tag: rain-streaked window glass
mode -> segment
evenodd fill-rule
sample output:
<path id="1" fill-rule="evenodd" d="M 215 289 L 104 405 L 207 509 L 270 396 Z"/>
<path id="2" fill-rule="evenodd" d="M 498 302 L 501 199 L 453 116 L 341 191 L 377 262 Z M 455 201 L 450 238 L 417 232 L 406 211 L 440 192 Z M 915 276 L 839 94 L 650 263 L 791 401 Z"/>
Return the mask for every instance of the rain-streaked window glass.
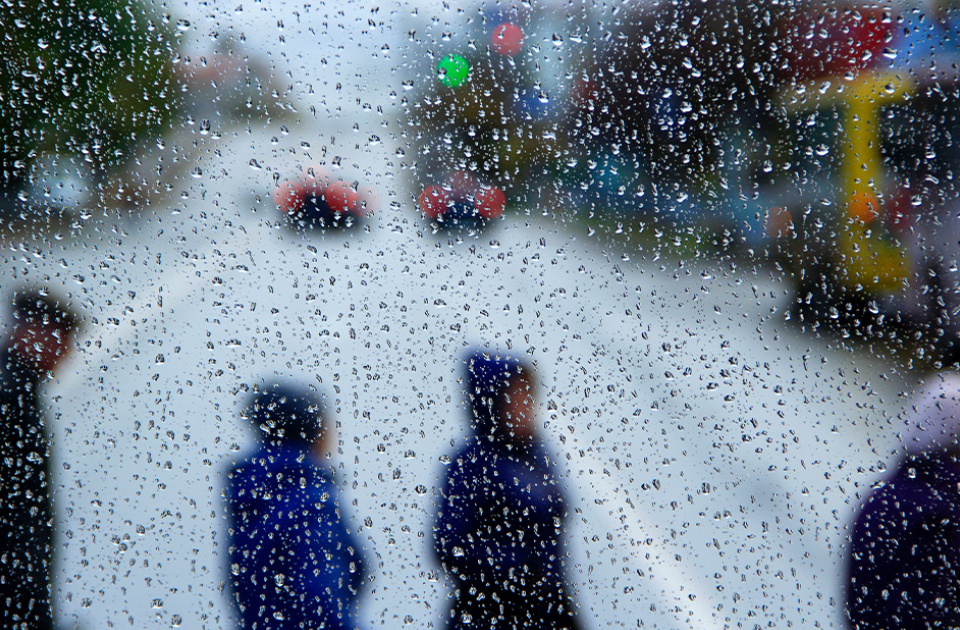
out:
<path id="1" fill-rule="evenodd" d="M 960 4 L 954 0 L 641 1 L 213 2 L 142 0 L 7 0 L 0 19 L 0 627 L 23 629 L 166 628 L 711 629 L 780 627 L 860 629 L 960 627 Z"/>

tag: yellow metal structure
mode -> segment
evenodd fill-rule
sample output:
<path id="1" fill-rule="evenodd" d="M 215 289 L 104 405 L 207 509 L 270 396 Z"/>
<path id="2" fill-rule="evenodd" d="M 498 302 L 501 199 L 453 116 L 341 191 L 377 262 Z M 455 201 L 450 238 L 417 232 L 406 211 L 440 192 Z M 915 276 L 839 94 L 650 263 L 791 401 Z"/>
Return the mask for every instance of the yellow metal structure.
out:
<path id="1" fill-rule="evenodd" d="M 792 92 L 792 96 L 781 101 L 788 113 L 797 113 L 835 106 L 841 118 L 842 138 L 839 145 L 844 214 L 838 227 L 836 265 L 840 280 L 847 288 L 875 292 L 892 291 L 903 287 L 909 276 L 910 263 L 906 249 L 888 234 L 880 220 L 887 179 L 881 153 L 880 110 L 889 104 L 908 101 L 914 85 L 900 74 L 888 71 L 867 71 L 850 80 L 846 78 L 819 80 Z"/>

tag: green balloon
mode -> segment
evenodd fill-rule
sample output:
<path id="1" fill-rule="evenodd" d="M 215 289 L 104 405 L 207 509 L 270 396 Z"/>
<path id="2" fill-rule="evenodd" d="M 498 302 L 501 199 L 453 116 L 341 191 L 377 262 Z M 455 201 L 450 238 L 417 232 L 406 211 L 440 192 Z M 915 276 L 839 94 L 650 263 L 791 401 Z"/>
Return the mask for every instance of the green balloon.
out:
<path id="1" fill-rule="evenodd" d="M 451 88 L 456 88 L 462 85 L 468 80 L 470 71 L 470 66 L 468 62 L 464 57 L 454 54 L 446 56 L 439 61 L 437 68 L 437 72 L 438 80 L 444 85 Z"/>

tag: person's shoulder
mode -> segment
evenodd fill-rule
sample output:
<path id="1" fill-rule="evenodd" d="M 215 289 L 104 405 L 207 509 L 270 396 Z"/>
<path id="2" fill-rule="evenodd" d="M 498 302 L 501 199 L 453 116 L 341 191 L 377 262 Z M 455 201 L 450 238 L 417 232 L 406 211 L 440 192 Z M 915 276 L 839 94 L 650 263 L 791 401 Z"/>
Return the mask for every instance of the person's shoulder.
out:
<path id="1" fill-rule="evenodd" d="M 226 480 L 228 492 L 236 497 L 244 496 L 247 490 L 253 490 L 264 485 L 264 481 L 271 475 L 264 464 L 256 459 L 252 453 L 228 463 L 226 470 Z"/>
<path id="2" fill-rule="evenodd" d="M 260 471 L 264 471 L 272 466 L 273 461 L 267 452 L 262 449 L 256 449 L 241 456 L 233 460 L 229 466 L 229 472 L 234 475 L 239 474 L 249 475 L 256 474 Z"/>
<path id="3" fill-rule="evenodd" d="M 461 466 L 468 463 L 474 462 L 484 457 L 483 450 L 483 446 L 475 436 L 472 436 L 457 447 L 452 457 L 452 464 Z"/>
<path id="4" fill-rule="evenodd" d="M 491 464 L 492 457 L 488 449 L 475 437 L 471 437 L 455 451 L 445 468 L 447 477 L 451 479 L 474 478 Z"/>
<path id="5" fill-rule="evenodd" d="M 939 494 L 931 476 L 924 471 L 919 474 L 910 463 L 903 463 L 893 476 L 871 494 L 865 502 L 859 521 L 865 525 L 877 522 L 886 523 L 894 520 L 909 528 L 909 522 L 917 518 L 923 518 L 940 509 L 943 502 L 938 498 Z"/>
<path id="6" fill-rule="evenodd" d="M 247 455 L 242 457 L 233 459 L 227 463 L 225 470 L 228 481 L 235 482 L 240 479 L 246 478 L 253 474 L 254 464 L 251 456 Z"/>
<path id="7" fill-rule="evenodd" d="M 229 467 L 228 477 L 235 482 L 244 481 L 254 483 L 264 480 L 274 480 L 291 475 L 302 470 L 309 471 L 309 466 L 303 461 L 288 451 L 265 448 L 260 448 L 234 461 Z"/>
<path id="8" fill-rule="evenodd" d="M 532 457 L 548 466 L 553 467 L 557 461 L 557 456 L 555 450 L 542 439 L 536 439 L 530 446 L 530 451 Z"/>

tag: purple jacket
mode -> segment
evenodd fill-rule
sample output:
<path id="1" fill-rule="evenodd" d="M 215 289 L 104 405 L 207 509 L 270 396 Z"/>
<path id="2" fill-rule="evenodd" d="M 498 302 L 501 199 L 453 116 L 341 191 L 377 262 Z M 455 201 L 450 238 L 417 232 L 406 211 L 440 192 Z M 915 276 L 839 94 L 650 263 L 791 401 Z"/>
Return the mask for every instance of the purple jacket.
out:
<path id="1" fill-rule="evenodd" d="M 869 497 L 854 526 L 848 569 L 846 608 L 851 627 L 857 630 L 952 628 L 960 627 L 960 464 L 944 452 L 933 455 L 917 455 L 908 457 L 889 482 Z"/>

